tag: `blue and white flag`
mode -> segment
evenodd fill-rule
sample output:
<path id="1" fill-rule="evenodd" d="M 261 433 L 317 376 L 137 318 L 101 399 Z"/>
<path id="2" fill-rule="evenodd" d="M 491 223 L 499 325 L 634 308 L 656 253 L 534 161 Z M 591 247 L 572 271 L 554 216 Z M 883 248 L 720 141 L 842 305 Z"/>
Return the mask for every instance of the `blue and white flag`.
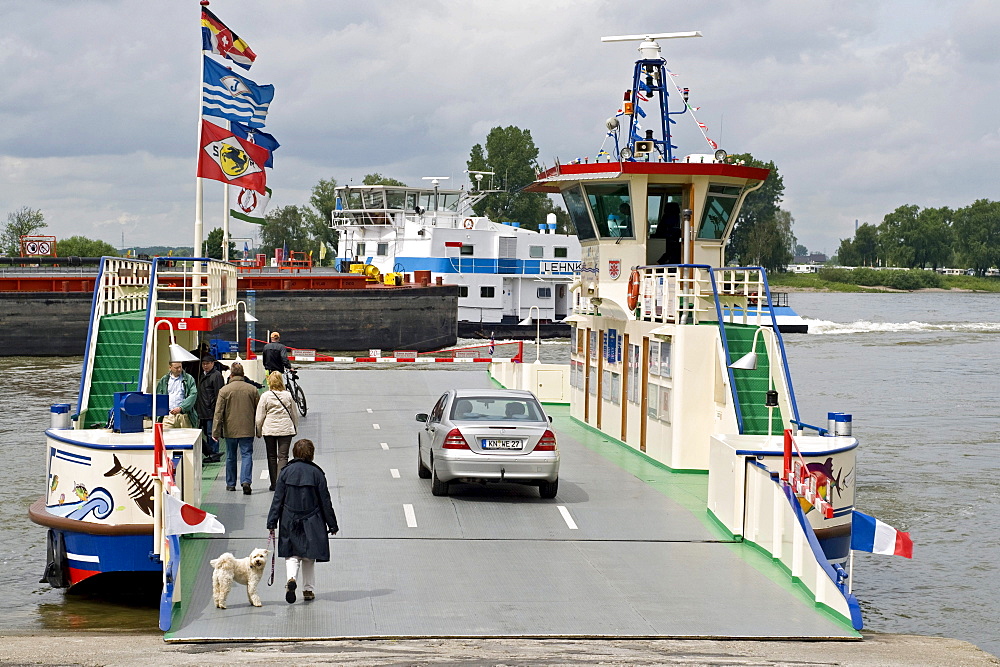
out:
<path id="1" fill-rule="evenodd" d="M 202 113 L 244 124 L 252 128 L 259 128 L 264 126 L 269 105 L 274 95 L 274 85 L 259 85 L 249 79 L 234 72 L 205 55 L 203 74 L 203 92 Z"/>
<path id="2" fill-rule="evenodd" d="M 272 135 L 237 122 L 232 122 L 230 130 L 236 136 L 250 141 L 256 145 L 260 146 L 269 150 L 271 154 L 264 166 L 269 168 L 273 168 L 273 153 L 280 145 Z"/>

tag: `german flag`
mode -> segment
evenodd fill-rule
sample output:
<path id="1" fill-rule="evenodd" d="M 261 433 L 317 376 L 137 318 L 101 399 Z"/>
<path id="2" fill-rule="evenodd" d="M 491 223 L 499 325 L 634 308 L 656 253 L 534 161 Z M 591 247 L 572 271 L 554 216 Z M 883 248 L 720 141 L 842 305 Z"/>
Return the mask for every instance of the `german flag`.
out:
<path id="1" fill-rule="evenodd" d="M 207 8 L 202 7 L 201 23 L 202 27 L 203 44 L 202 49 L 231 60 L 245 69 L 249 69 L 257 57 L 248 44 L 232 31 Z"/>

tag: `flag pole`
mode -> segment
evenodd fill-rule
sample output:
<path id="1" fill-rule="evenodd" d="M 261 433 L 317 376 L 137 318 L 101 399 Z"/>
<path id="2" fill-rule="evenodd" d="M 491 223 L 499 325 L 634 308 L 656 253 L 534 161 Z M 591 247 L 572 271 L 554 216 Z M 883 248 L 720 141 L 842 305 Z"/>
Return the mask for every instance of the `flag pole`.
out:
<path id="1" fill-rule="evenodd" d="M 198 95 L 198 126 L 196 172 L 196 203 L 192 257 L 202 257 L 203 225 L 204 214 L 203 199 L 204 195 L 203 180 L 197 176 L 197 166 L 200 159 L 203 120 L 202 113 L 202 105 L 204 72 L 203 70 L 204 50 L 202 50 L 202 57 L 199 61 L 202 70 L 199 76 Z M 200 6 L 206 8 L 209 4 L 209 0 L 200 0 Z M 199 8 L 199 27 L 201 19 L 201 12 Z"/>
<path id="2" fill-rule="evenodd" d="M 222 255 L 223 261 L 230 261 L 229 253 L 230 223 L 230 184 L 223 184 L 224 189 L 223 198 L 223 242 Z"/>

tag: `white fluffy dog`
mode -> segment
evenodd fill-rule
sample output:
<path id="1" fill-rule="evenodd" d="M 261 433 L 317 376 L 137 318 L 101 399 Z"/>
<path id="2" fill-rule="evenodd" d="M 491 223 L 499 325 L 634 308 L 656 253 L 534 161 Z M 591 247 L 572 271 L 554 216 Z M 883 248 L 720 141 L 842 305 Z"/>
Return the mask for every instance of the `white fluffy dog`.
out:
<path id="1" fill-rule="evenodd" d="M 269 551 L 265 549 L 254 549 L 248 557 L 238 559 L 228 552 L 224 553 L 217 558 L 209 561 L 214 570 L 212 579 L 213 585 L 213 597 L 216 607 L 226 610 L 226 600 L 231 590 L 233 582 L 247 586 L 247 591 L 250 604 L 256 607 L 261 607 L 262 603 L 257 593 L 257 587 L 262 577 Z"/>

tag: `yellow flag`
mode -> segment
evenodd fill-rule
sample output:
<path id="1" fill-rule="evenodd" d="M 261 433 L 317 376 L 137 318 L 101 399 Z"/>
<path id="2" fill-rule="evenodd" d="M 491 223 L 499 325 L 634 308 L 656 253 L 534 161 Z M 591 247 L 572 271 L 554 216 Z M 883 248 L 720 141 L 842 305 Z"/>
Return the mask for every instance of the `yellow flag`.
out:
<path id="1" fill-rule="evenodd" d="M 327 251 L 326 244 L 321 242 L 319 248 L 319 259 L 323 261 L 326 257 Z"/>

